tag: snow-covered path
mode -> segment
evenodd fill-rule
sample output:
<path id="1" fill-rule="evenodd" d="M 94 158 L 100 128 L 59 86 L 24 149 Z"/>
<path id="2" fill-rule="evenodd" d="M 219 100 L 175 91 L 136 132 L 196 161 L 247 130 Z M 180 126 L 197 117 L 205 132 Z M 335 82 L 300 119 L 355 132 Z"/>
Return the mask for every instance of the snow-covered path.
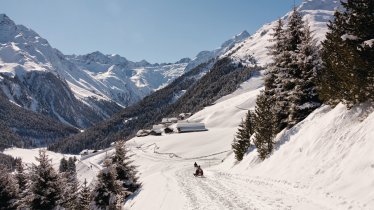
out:
<path id="1" fill-rule="evenodd" d="M 330 194 L 319 191 L 298 183 L 291 183 L 285 180 L 277 180 L 255 176 L 227 173 L 208 167 L 219 163 L 227 155 L 226 153 L 202 159 L 189 159 L 187 160 L 163 154 L 154 153 L 154 148 L 150 147 L 146 149 L 131 147 L 136 157 L 136 162 L 141 162 L 148 167 L 140 167 L 141 177 L 146 177 L 142 180 L 144 187 L 140 194 L 133 200 L 128 201 L 125 207 L 133 209 L 192 209 L 190 210 L 207 209 L 250 209 L 317 209 L 321 210 L 328 209 L 336 209 L 337 204 L 345 209 L 350 209 L 349 202 Z M 192 163 L 196 162 L 202 165 L 205 174 L 205 178 L 196 178 L 192 175 L 195 170 Z M 143 202 L 135 202 L 138 200 Z"/>

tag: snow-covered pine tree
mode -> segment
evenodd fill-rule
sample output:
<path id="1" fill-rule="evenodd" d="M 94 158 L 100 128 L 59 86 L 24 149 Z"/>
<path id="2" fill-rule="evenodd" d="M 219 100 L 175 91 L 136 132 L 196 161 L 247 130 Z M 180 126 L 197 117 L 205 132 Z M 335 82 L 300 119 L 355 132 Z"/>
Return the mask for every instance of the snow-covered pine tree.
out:
<path id="1" fill-rule="evenodd" d="M 17 183 L 18 189 L 17 201 L 13 204 L 19 209 L 22 209 L 28 205 L 25 204 L 27 204 L 26 200 L 25 200 L 28 193 L 29 185 L 29 176 L 24 170 L 24 166 L 21 158 L 16 158 L 15 161 L 16 164 L 15 169 L 14 177 Z"/>
<path id="2" fill-rule="evenodd" d="M 279 19 L 276 26 L 273 29 L 273 35 L 272 33 L 273 38 L 270 41 L 275 43 L 273 45 L 269 47 L 269 55 L 273 57 L 273 62 L 270 64 L 265 73 L 265 87 L 267 90 L 268 94 L 269 94 L 273 97 L 274 97 L 276 90 L 277 87 L 276 78 L 283 67 L 284 63 L 283 62 L 284 58 L 283 58 L 285 50 L 285 33 L 283 27 L 284 27 L 283 20 Z"/>
<path id="3" fill-rule="evenodd" d="M 303 31 L 304 23 L 301 14 L 297 10 L 295 6 L 293 10 L 288 19 L 287 27 L 285 31 L 285 39 L 284 43 L 285 51 L 283 55 L 284 60 L 280 60 L 285 67 L 280 71 L 277 78 L 278 82 L 278 87 L 276 95 L 276 107 L 273 112 L 277 113 L 279 109 L 282 114 L 279 119 L 278 115 L 275 122 L 279 123 L 278 125 L 278 133 L 283 128 L 292 126 L 289 120 L 290 112 L 291 108 L 296 106 L 291 99 L 296 93 L 302 90 L 298 90 L 297 83 L 301 77 L 301 70 L 298 61 L 300 54 L 299 50 L 299 46 L 302 42 L 302 38 L 304 35 Z"/>
<path id="4" fill-rule="evenodd" d="M 295 86 L 289 98 L 291 106 L 289 112 L 290 114 L 288 119 L 289 127 L 293 126 L 302 120 L 310 114 L 310 113 L 321 105 L 318 95 L 317 91 L 316 78 L 320 68 L 320 61 L 319 52 L 316 41 L 313 39 L 308 22 L 306 22 L 304 26 L 301 43 L 298 47 L 298 51 L 295 53 L 298 53 L 297 60 L 300 73 L 299 75 L 294 75 Z"/>
<path id="5" fill-rule="evenodd" d="M 323 50 L 322 54 L 323 66 L 322 73 L 320 79 L 320 86 L 319 90 L 322 98 L 330 104 L 335 104 L 339 102 L 343 102 L 350 107 L 368 100 L 373 101 L 374 89 L 374 51 L 373 47 L 374 39 L 374 2 L 371 0 L 349 0 L 342 3 L 345 12 L 335 12 L 335 20 L 329 24 L 329 31 L 326 36 L 326 40 L 323 43 Z"/>
<path id="6" fill-rule="evenodd" d="M 349 0 L 341 3 L 345 9 L 343 15 L 345 22 L 343 22 L 343 28 L 345 29 L 345 33 L 342 38 L 349 50 L 354 62 L 350 63 L 346 60 L 342 61 L 346 64 L 345 68 L 350 68 L 354 71 L 354 75 L 356 75 L 358 83 L 351 86 L 355 88 L 354 97 L 350 101 L 352 105 L 370 100 L 374 103 L 374 35 L 374 1 L 370 0 Z"/>
<path id="7" fill-rule="evenodd" d="M 276 25 L 273 29 L 273 37 L 270 41 L 275 43 L 269 48 L 269 55 L 273 57 L 273 62 L 269 66 L 265 74 L 265 87 L 266 95 L 268 95 L 274 103 L 272 110 L 273 113 L 275 126 L 277 131 L 280 131 L 286 127 L 287 125 L 286 119 L 288 118 L 288 107 L 287 96 L 285 88 L 283 83 L 287 78 L 286 74 L 288 70 L 286 64 L 290 62 L 290 57 L 288 51 L 286 50 L 287 40 L 286 31 L 285 31 L 283 22 L 280 18 Z"/>
<path id="8" fill-rule="evenodd" d="M 60 173 L 65 172 L 68 170 L 68 162 L 64 156 L 60 161 L 59 170 Z"/>
<path id="9" fill-rule="evenodd" d="M 130 160 L 131 156 L 128 154 L 128 150 L 126 148 L 125 142 L 124 140 L 120 140 L 116 142 L 115 143 L 115 152 L 111 159 L 114 166 L 116 170 L 117 176 L 117 180 L 121 181 L 123 183 L 123 187 L 127 190 L 124 192 L 125 198 L 130 195 L 137 190 L 138 190 L 141 185 L 138 180 L 136 167 L 132 164 L 133 162 L 134 161 Z"/>
<path id="10" fill-rule="evenodd" d="M 51 161 L 46 153 L 46 150 L 39 150 L 39 157 L 35 158 L 40 163 L 37 165 L 33 164 L 31 170 L 30 174 L 31 182 L 29 192 L 27 196 L 28 206 L 32 209 L 38 210 L 42 209 L 49 210 L 54 209 L 59 207 L 61 202 L 62 196 L 62 185 L 61 178 L 52 166 Z"/>
<path id="11" fill-rule="evenodd" d="M 18 188 L 17 183 L 13 176 L 12 175 L 7 169 L 5 166 L 0 164 L 0 209 L 9 210 L 17 209 L 16 205 L 14 205 L 14 203 L 18 198 Z"/>
<path id="12" fill-rule="evenodd" d="M 67 170 L 70 172 L 76 172 L 76 167 L 74 159 L 75 158 L 69 157 L 67 163 Z"/>
<path id="13" fill-rule="evenodd" d="M 97 178 L 97 182 L 92 192 L 92 197 L 93 201 L 90 205 L 90 209 L 117 210 L 118 203 L 123 203 L 123 192 L 126 190 L 122 187 L 122 183 L 116 179 L 117 175 L 114 165 L 112 165 L 111 160 L 107 159 L 104 162 L 104 168 L 98 173 Z"/>
<path id="14" fill-rule="evenodd" d="M 300 71 L 297 64 L 298 46 L 301 42 L 303 22 L 300 14 L 294 7 L 294 10 L 289 17 L 288 20 L 287 28 L 283 30 L 283 24 L 280 19 L 274 29 L 273 38 L 271 41 L 275 42 L 271 48 L 270 55 L 273 55 L 273 60 L 268 71 L 269 76 L 266 77 L 265 84 L 267 94 L 274 98 L 275 103 L 272 110 L 275 118 L 276 131 L 278 132 L 285 128 L 290 124 L 288 123 L 289 111 L 291 106 L 289 98 L 295 86 L 295 81 L 294 76 L 300 74 Z"/>
<path id="15" fill-rule="evenodd" d="M 247 151 L 250 146 L 250 139 L 252 135 L 254 132 L 254 122 L 253 115 L 254 115 L 250 110 L 246 115 L 245 121 L 242 120 L 241 124 L 240 124 L 232 145 L 232 148 L 235 154 L 235 156 L 236 160 L 240 161 L 242 160 L 244 155 Z"/>
<path id="16" fill-rule="evenodd" d="M 75 210 L 79 210 L 78 202 L 79 202 L 78 198 L 79 192 L 79 183 L 77 179 L 77 175 L 75 171 L 66 171 L 68 172 L 64 172 L 61 174 L 64 185 L 63 193 L 62 206 L 68 209 Z"/>
<path id="17" fill-rule="evenodd" d="M 254 119 L 255 123 L 254 135 L 254 143 L 257 149 L 260 158 L 263 160 L 270 155 L 273 150 L 274 144 L 273 139 L 275 135 L 275 129 L 276 131 L 272 109 L 273 103 L 272 98 L 263 91 L 257 98 L 256 103 L 255 115 Z"/>
<path id="18" fill-rule="evenodd" d="M 89 210 L 89 206 L 91 201 L 91 191 L 87 183 L 86 178 L 82 186 L 81 187 L 78 197 L 78 209 L 81 210 Z"/>
<path id="19" fill-rule="evenodd" d="M 27 175 L 24 170 L 24 166 L 21 158 L 16 158 L 15 161 L 16 165 L 15 170 L 15 178 L 17 182 L 18 186 L 19 192 L 21 195 L 27 189 L 28 179 Z"/>
<path id="20" fill-rule="evenodd" d="M 62 182 L 64 183 L 63 196 L 62 202 L 61 205 L 65 208 L 73 210 L 79 209 L 78 204 L 78 198 L 79 184 L 77 179 L 76 168 L 74 159 L 70 156 L 66 161 L 65 157 L 61 159 L 59 168 L 61 177 L 62 177 Z"/>
<path id="21" fill-rule="evenodd" d="M 341 37 L 344 33 L 342 29 L 343 20 L 341 12 L 336 11 L 334 17 L 335 15 L 335 20 L 330 22 L 328 25 L 329 30 L 326 35 L 326 38 L 322 45 L 323 46 L 321 54 L 323 63 L 320 73 L 318 77 L 318 92 L 321 99 L 326 103 L 331 105 L 335 105 L 344 99 L 342 90 L 344 90 L 348 88 L 344 81 L 349 81 L 349 75 L 345 72 L 339 72 L 343 68 L 341 60 L 346 59 L 342 56 L 347 53 L 345 48 L 343 45 L 343 41 Z"/>

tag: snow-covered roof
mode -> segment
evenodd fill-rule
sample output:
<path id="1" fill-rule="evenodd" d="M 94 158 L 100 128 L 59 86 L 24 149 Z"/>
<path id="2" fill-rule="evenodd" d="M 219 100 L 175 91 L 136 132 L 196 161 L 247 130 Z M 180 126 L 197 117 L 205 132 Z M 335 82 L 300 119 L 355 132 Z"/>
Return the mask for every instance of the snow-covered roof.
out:
<path id="1" fill-rule="evenodd" d="M 178 121 L 178 119 L 176 118 L 163 118 L 162 121 L 162 123 L 173 123 Z"/>
<path id="2" fill-rule="evenodd" d="M 157 124 L 159 125 L 153 125 L 152 130 L 156 130 L 165 128 L 166 127 L 162 124 Z"/>
<path id="3" fill-rule="evenodd" d="M 201 131 L 205 131 L 207 130 L 204 123 L 179 123 L 176 125 L 176 129 L 177 128 L 179 132 L 184 132 Z"/>

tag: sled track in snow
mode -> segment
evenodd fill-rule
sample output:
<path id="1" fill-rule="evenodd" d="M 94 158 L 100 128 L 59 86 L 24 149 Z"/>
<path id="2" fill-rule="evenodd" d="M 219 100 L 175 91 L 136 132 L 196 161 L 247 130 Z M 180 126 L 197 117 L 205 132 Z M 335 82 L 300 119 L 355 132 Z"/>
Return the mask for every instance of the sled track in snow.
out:
<path id="1" fill-rule="evenodd" d="M 204 209 L 230 209 L 234 210 L 238 209 L 253 210 L 269 210 L 278 209 L 282 210 L 303 209 L 316 209 L 320 210 L 337 209 L 365 209 L 364 205 L 349 201 L 343 198 L 325 194 L 321 192 L 315 192 L 311 195 L 309 187 L 298 183 L 290 183 L 284 180 L 275 180 L 258 177 L 242 176 L 210 171 L 207 171 L 206 178 L 196 178 L 192 176 L 193 167 L 187 167 L 175 172 L 175 176 L 181 190 L 186 197 L 188 201 L 185 208 L 193 210 Z"/>
<path id="2" fill-rule="evenodd" d="M 192 174 L 185 170 L 181 170 L 176 172 L 176 176 L 181 189 L 186 196 L 189 201 L 185 209 L 190 209 L 194 210 L 203 209 L 246 209 L 251 210 L 250 205 L 251 206 L 250 202 L 244 202 L 249 199 L 240 198 L 238 194 L 230 189 L 229 186 L 225 186 L 213 178 L 196 178 L 192 176 Z M 191 167 L 191 171 L 193 170 Z"/>

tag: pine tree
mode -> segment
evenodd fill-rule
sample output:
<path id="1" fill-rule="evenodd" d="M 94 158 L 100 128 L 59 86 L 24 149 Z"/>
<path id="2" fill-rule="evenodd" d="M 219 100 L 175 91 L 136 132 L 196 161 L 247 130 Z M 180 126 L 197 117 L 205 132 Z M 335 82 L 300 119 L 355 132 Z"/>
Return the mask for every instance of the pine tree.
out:
<path id="1" fill-rule="evenodd" d="M 343 7 L 346 9 L 343 14 L 345 22 L 343 22 L 343 26 L 345 33 L 343 36 L 344 41 L 355 63 L 350 63 L 346 60 L 342 61 L 347 64 L 346 68 L 351 68 L 354 72 L 354 76 L 355 74 L 359 83 L 352 85 L 356 89 L 354 93 L 354 98 L 346 100 L 352 105 L 364 102 L 368 100 L 374 101 L 374 48 L 374 2 L 371 0 L 350 0 L 346 2 L 342 2 Z"/>
<path id="2" fill-rule="evenodd" d="M 287 42 L 286 38 L 286 31 L 285 31 L 283 22 L 280 18 L 274 28 L 273 38 L 269 41 L 275 42 L 270 48 L 269 55 L 273 56 L 273 62 L 269 66 L 265 74 L 265 89 L 266 93 L 271 99 L 275 103 L 272 109 L 275 121 L 276 127 L 279 132 L 287 126 L 286 120 L 288 116 L 288 107 L 287 98 L 285 94 L 286 91 L 283 84 L 286 76 L 287 71 L 286 64 L 290 62 L 289 55 L 287 52 L 286 47 Z"/>
<path id="3" fill-rule="evenodd" d="M 305 22 L 301 43 L 298 47 L 298 54 L 296 62 L 298 63 L 298 67 L 300 71 L 300 75 L 294 75 L 295 86 L 291 93 L 292 93 L 289 98 L 291 106 L 290 108 L 288 122 L 290 128 L 305 118 L 313 111 L 321 105 L 318 95 L 317 91 L 316 78 L 320 68 L 320 63 L 319 52 L 316 41 L 314 40 L 310 30 L 309 24 Z"/>
<path id="4" fill-rule="evenodd" d="M 62 206 L 68 209 L 75 210 L 79 210 L 78 204 L 79 200 L 78 199 L 79 189 L 79 185 L 76 172 L 72 171 L 62 172 L 62 180 L 64 183 Z"/>
<path id="5" fill-rule="evenodd" d="M 342 3 L 345 12 L 335 11 L 335 20 L 329 23 L 329 31 L 326 36 L 326 40 L 323 43 L 322 57 L 323 63 L 322 73 L 319 79 L 319 92 L 323 100 L 328 103 L 334 105 L 342 101 L 348 108 L 368 100 L 373 102 L 374 88 L 374 51 L 372 43 L 374 38 L 374 2 L 371 0 L 350 0 Z"/>
<path id="6" fill-rule="evenodd" d="M 71 157 L 70 156 L 67 162 L 67 170 L 70 172 L 76 172 L 76 167 L 74 159 Z"/>
<path id="7" fill-rule="evenodd" d="M 29 184 L 28 179 L 29 181 L 29 176 L 24 170 L 24 166 L 21 158 L 16 158 L 15 161 L 16 165 L 15 168 L 15 172 L 14 177 L 17 183 L 18 188 L 18 192 L 17 201 L 13 205 L 20 209 L 25 208 L 27 203 L 25 200 L 26 197 L 28 193 Z"/>
<path id="8" fill-rule="evenodd" d="M 275 129 L 274 119 L 272 111 L 273 102 L 271 99 L 271 97 L 264 92 L 261 92 L 256 101 L 256 105 L 254 121 L 255 121 L 254 143 L 257 149 L 259 156 L 262 160 L 269 156 L 273 150 L 274 144 L 273 139 L 275 135 Z"/>
<path id="9" fill-rule="evenodd" d="M 16 164 L 16 168 L 15 178 L 17 182 L 19 191 L 21 195 L 26 190 L 27 186 L 27 182 L 28 178 L 24 170 L 24 165 L 23 167 L 22 159 L 20 158 L 16 158 L 15 160 Z"/>
<path id="10" fill-rule="evenodd" d="M 273 39 L 272 41 L 276 43 L 271 48 L 270 55 L 273 55 L 273 62 L 270 66 L 270 68 L 267 73 L 267 77 L 265 80 L 265 88 L 267 92 L 266 95 L 273 97 L 274 103 L 273 112 L 276 128 L 276 132 L 278 132 L 285 128 L 290 126 L 289 120 L 290 110 L 293 105 L 290 97 L 294 94 L 297 80 L 301 75 L 301 71 L 298 64 L 299 50 L 298 48 L 302 41 L 303 33 L 303 22 L 301 14 L 294 8 L 288 19 L 287 29 L 283 29 L 283 24 L 280 19 L 274 30 Z"/>
<path id="11" fill-rule="evenodd" d="M 104 161 L 104 167 L 99 173 L 97 177 L 97 182 L 95 188 L 93 189 L 92 196 L 93 201 L 90 206 L 90 208 L 98 209 L 102 209 L 115 210 L 118 204 L 123 202 L 123 192 L 126 190 L 122 187 L 122 183 L 116 179 L 117 175 L 116 171 L 109 159 Z"/>
<path id="12" fill-rule="evenodd" d="M 128 150 L 126 149 L 125 142 L 124 140 L 120 140 L 115 143 L 115 153 L 113 157 L 111 158 L 117 173 L 117 180 L 121 181 L 123 184 L 124 189 L 126 189 L 125 193 L 124 191 L 125 198 L 130 195 L 137 190 L 138 190 L 141 185 L 138 181 L 136 166 L 132 165 L 133 161 L 129 159 L 132 157 L 128 154 Z"/>
<path id="13" fill-rule="evenodd" d="M 286 58 L 284 63 L 285 67 L 282 70 L 278 77 L 279 83 L 276 102 L 278 109 L 285 113 L 277 121 L 281 123 L 279 127 L 280 129 L 286 127 L 290 127 L 293 125 L 290 121 L 290 111 L 294 108 L 299 107 L 294 103 L 299 101 L 291 100 L 296 95 L 301 94 L 302 89 L 298 85 L 302 76 L 302 72 L 298 62 L 300 55 L 299 47 L 302 43 L 302 40 L 304 36 L 303 28 L 304 24 L 302 17 L 295 7 L 288 19 L 287 29 L 285 31 L 286 36 L 285 45 L 285 52 L 284 54 Z"/>
<path id="14" fill-rule="evenodd" d="M 17 209 L 14 203 L 18 198 L 18 187 L 16 181 L 13 176 L 12 176 L 4 165 L 0 165 L 0 209 L 9 210 Z"/>
<path id="15" fill-rule="evenodd" d="M 79 209 L 78 204 L 78 194 L 79 184 L 77 178 L 75 162 L 73 158 L 69 157 L 67 161 L 65 158 L 61 159 L 59 168 L 62 179 L 63 183 L 64 181 L 63 197 L 61 205 L 66 208 L 74 210 Z"/>
<path id="16" fill-rule="evenodd" d="M 60 173 L 68 171 L 68 162 L 65 158 L 64 156 L 60 161 L 59 170 Z"/>
<path id="17" fill-rule="evenodd" d="M 52 168 L 51 161 L 46 154 L 46 150 L 39 150 L 39 157 L 35 159 L 39 162 L 39 165 L 32 164 L 31 173 L 31 182 L 29 192 L 27 199 L 29 207 L 36 210 L 43 209 L 47 210 L 57 208 L 61 202 L 62 196 L 62 183 L 60 178 L 56 171 Z"/>
<path id="18" fill-rule="evenodd" d="M 244 155 L 247 151 L 250 146 L 250 139 L 254 131 L 253 113 L 249 110 L 246 116 L 245 121 L 242 120 L 241 124 L 240 124 L 235 138 L 232 144 L 232 148 L 235 154 L 235 158 L 239 161 L 241 161 L 242 160 Z"/>
<path id="19" fill-rule="evenodd" d="M 78 200 L 78 209 L 81 210 L 89 210 L 89 206 L 91 201 L 91 191 L 87 184 L 86 178 L 83 184 L 79 193 Z"/>
<path id="20" fill-rule="evenodd" d="M 274 33 L 272 35 L 273 37 L 270 41 L 275 43 L 270 47 L 269 48 L 269 55 L 273 58 L 273 62 L 270 65 L 265 74 L 265 86 L 267 90 L 270 95 L 274 96 L 277 87 L 276 78 L 283 67 L 284 63 L 283 62 L 284 58 L 283 58 L 285 50 L 285 32 L 283 28 L 284 27 L 283 20 L 279 19 L 276 26 L 273 29 Z"/>

